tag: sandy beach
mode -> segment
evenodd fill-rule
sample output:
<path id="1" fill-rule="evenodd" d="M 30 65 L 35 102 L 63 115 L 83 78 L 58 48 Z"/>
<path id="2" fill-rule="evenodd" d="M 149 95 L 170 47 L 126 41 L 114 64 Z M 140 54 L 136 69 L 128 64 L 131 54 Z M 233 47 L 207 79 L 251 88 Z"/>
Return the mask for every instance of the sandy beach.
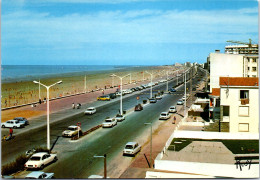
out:
<path id="1" fill-rule="evenodd" d="M 62 79 L 63 83 L 50 88 L 50 98 L 61 97 L 69 95 L 74 94 L 85 92 L 89 92 L 93 90 L 111 88 L 113 79 L 110 75 L 115 74 L 119 76 L 123 76 L 131 73 L 131 78 L 132 82 L 133 82 L 145 79 L 150 79 L 150 75 L 144 72 L 146 71 L 155 73 L 154 79 L 155 78 L 165 74 L 164 69 L 169 69 L 169 66 L 143 66 L 141 67 L 131 67 L 127 69 L 120 69 L 105 71 L 96 72 L 86 75 L 86 90 L 85 87 L 85 75 L 75 75 L 71 73 L 63 75 L 58 75 L 54 77 L 45 79 L 41 79 L 40 82 L 47 85 L 52 84 Z M 39 92 L 39 85 L 34 83 L 31 81 L 23 81 L 25 82 L 3 83 L 2 86 L 2 96 L 1 101 L 2 109 L 9 107 L 30 103 L 34 102 L 38 102 L 40 97 L 43 100 L 46 96 L 46 88 L 40 85 L 40 95 Z M 114 77 L 114 86 L 120 86 L 120 80 L 118 77 Z M 123 84 L 127 84 L 130 83 L 130 76 L 123 79 Z"/>

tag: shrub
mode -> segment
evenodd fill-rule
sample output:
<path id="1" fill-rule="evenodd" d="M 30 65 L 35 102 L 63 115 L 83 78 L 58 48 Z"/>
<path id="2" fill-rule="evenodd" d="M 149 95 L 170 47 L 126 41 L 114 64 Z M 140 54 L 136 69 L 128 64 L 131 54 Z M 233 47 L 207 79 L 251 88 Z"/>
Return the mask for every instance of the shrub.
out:
<path id="1" fill-rule="evenodd" d="M 147 100 L 143 100 L 143 104 L 146 104 L 147 102 Z"/>
<path id="2" fill-rule="evenodd" d="M 3 166 L 2 165 L 2 169 L 1 171 L 2 175 L 9 175 L 24 169 L 24 165 L 27 161 L 30 158 L 25 156 L 27 155 L 21 155 L 17 157 L 16 160 Z"/>

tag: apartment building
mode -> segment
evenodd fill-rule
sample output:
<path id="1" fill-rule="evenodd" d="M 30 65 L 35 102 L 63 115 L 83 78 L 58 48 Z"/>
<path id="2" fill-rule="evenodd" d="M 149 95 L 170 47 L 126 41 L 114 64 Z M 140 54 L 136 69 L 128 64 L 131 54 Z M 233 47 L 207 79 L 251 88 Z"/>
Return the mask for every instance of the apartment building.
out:
<path id="1" fill-rule="evenodd" d="M 259 85 L 257 77 L 219 77 L 220 95 L 220 118 L 221 122 L 229 122 L 229 132 L 234 133 L 242 132 L 255 133 L 259 133 L 259 92 Z"/>
<path id="2" fill-rule="evenodd" d="M 251 44 L 245 44 L 241 45 L 243 44 L 235 45 L 229 45 L 225 46 L 225 53 L 228 54 L 249 54 L 258 55 L 258 44 L 253 44 L 249 43 Z"/>

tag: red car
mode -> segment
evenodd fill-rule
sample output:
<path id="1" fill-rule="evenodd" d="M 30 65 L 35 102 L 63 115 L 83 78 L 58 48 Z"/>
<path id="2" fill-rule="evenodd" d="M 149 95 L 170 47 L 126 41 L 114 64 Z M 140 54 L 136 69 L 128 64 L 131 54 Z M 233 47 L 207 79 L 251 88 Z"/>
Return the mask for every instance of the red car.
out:
<path id="1" fill-rule="evenodd" d="M 135 106 L 135 111 L 139 111 L 143 110 L 143 108 L 141 104 L 139 104 Z"/>

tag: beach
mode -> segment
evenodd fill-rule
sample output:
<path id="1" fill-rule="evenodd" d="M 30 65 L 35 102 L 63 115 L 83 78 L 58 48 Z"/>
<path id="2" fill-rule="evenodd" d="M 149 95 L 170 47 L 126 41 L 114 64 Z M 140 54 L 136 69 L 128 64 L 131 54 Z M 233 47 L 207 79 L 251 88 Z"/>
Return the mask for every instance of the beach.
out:
<path id="1" fill-rule="evenodd" d="M 144 71 L 153 72 L 155 75 L 152 77 L 155 78 L 165 74 L 164 69 L 174 68 L 171 66 L 146 66 L 132 67 L 132 66 L 128 68 L 120 68 L 111 70 L 97 71 L 93 71 L 84 75 L 84 73 L 76 73 L 56 74 L 55 76 L 41 79 L 40 78 L 40 82 L 46 85 L 50 85 L 61 80 L 62 80 L 62 84 L 58 84 L 50 88 L 50 99 L 53 98 L 62 97 L 80 93 L 89 92 L 112 87 L 112 85 L 119 87 L 120 83 L 120 79 L 117 77 L 111 77 L 111 74 L 115 74 L 119 76 L 124 76 L 131 73 L 131 79 L 132 83 L 136 81 L 140 81 L 144 79 L 150 79 L 150 75 Z M 46 88 L 40 85 L 40 94 L 39 91 L 39 85 L 34 83 L 30 80 L 31 81 L 21 81 L 20 82 L 18 78 L 16 82 L 6 83 L 2 83 L 2 96 L 1 100 L 2 110 L 6 108 L 35 102 L 39 102 L 39 98 L 43 101 L 46 96 Z M 130 84 L 130 76 L 123 78 L 123 84 Z M 34 79 L 38 81 L 39 79 Z"/>

